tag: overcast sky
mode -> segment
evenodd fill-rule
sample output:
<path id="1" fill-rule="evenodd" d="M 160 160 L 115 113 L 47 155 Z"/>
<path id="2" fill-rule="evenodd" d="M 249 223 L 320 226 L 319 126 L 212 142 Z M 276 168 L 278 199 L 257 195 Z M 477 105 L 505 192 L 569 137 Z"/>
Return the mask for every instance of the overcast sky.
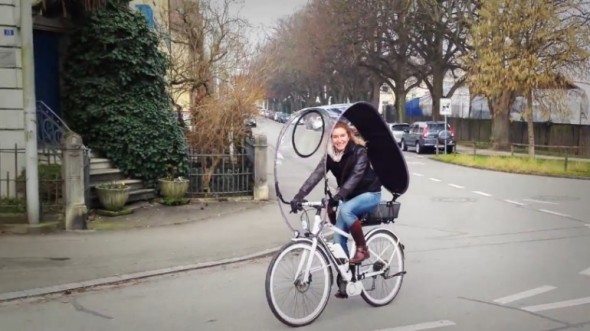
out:
<path id="1" fill-rule="evenodd" d="M 262 38 L 264 29 L 269 29 L 274 26 L 275 26 L 279 19 L 292 14 L 303 7 L 307 2 L 309 0 L 239 0 L 241 8 L 240 13 L 242 17 L 246 19 L 254 26 L 258 28 L 257 30 L 258 38 Z"/>

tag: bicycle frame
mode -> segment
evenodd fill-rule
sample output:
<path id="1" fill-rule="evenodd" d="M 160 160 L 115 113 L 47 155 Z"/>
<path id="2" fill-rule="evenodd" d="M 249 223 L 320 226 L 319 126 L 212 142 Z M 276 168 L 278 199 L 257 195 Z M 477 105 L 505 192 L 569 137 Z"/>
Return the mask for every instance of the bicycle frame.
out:
<path id="1" fill-rule="evenodd" d="M 310 240 L 312 246 L 308 257 L 308 251 L 304 252 L 297 268 L 296 277 L 303 271 L 303 280 L 307 282 L 309 279 L 309 275 L 316 270 L 311 270 L 312 259 L 319 245 L 329 259 L 330 264 L 333 264 L 344 281 L 348 282 L 361 280 L 382 274 L 389 266 L 390 262 L 398 251 L 400 245 L 398 237 L 396 237 L 395 247 L 391 255 L 388 259 L 381 259 L 382 252 L 378 253 L 370 250 L 371 255 L 376 257 L 385 265 L 380 271 L 365 272 L 361 273 L 360 268 L 350 268 L 348 263 L 339 264 L 336 257 L 330 248 L 324 234 L 325 229 L 330 229 L 347 238 L 352 239 L 350 234 L 336 227 L 329 222 L 322 219 L 320 215 L 321 211 L 325 206 L 323 202 L 304 202 L 302 206 L 312 207 L 316 210 L 311 228 L 306 234 L 307 240 Z M 368 232 L 367 236 L 372 233 L 380 228 L 375 228 Z M 307 229 L 310 224 L 304 224 L 302 228 Z M 308 223 L 307 219 L 301 221 Z M 295 239 L 299 238 L 298 234 Z M 353 250 L 355 248 L 353 243 Z"/>

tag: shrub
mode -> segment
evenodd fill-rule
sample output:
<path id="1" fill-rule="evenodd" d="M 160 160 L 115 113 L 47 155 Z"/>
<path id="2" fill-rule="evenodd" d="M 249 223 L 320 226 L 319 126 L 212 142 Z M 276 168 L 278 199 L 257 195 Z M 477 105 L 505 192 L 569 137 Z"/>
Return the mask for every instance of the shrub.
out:
<path id="1" fill-rule="evenodd" d="M 49 205 L 58 204 L 63 198 L 63 188 L 62 169 L 60 164 L 49 164 L 39 163 L 38 166 L 39 192 L 39 199 L 42 204 Z M 16 179 L 16 190 L 18 195 L 22 197 L 26 197 L 26 169 L 23 169 L 20 175 Z"/>
<path id="2" fill-rule="evenodd" d="M 26 201 L 22 198 L 21 198 L 0 197 L 0 213 L 22 213 L 26 212 Z"/>
<path id="3" fill-rule="evenodd" d="M 173 163 L 183 175 L 187 170 L 186 141 L 182 130 L 173 114 L 165 80 L 167 62 L 164 55 L 159 51 L 157 36 L 149 28 L 143 16 L 131 11 L 128 7 L 111 3 L 106 7 L 95 12 L 72 34 L 64 67 L 64 112 L 71 127 L 82 135 L 86 145 L 101 152 L 127 175 L 153 182 L 166 173 L 166 166 Z"/>

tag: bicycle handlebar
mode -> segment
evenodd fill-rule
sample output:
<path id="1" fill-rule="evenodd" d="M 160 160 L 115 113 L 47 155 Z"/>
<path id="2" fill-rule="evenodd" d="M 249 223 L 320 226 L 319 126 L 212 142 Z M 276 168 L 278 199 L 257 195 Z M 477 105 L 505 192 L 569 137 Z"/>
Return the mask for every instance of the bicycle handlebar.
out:
<path id="1" fill-rule="evenodd" d="M 322 208 L 326 206 L 325 202 L 322 200 L 323 201 L 318 201 L 302 202 L 299 204 L 303 207 Z"/>
<path id="2" fill-rule="evenodd" d="M 327 199 L 323 199 L 320 201 L 303 201 L 299 203 L 298 202 L 298 207 L 301 208 L 305 207 L 318 208 L 325 208 L 327 205 Z M 283 204 L 290 205 L 290 202 L 284 200 L 282 196 L 278 196 L 279 199 Z"/>

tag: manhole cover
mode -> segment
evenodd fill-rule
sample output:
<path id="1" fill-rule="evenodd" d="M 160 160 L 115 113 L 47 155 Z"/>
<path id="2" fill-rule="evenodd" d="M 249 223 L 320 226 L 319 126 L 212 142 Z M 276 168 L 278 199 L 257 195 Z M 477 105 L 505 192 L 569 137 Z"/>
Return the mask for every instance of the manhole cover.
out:
<path id="1" fill-rule="evenodd" d="M 538 195 L 531 198 L 542 201 L 554 202 L 559 201 L 573 201 L 580 200 L 580 198 L 578 197 L 565 196 L 549 195 Z"/>
<path id="2" fill-rule="evenodd" d="M 466 197 L 434 197 L 430 199 L 436 202 L 455 203 L 475 202 L 478 200 L 476 198 Z"/>

